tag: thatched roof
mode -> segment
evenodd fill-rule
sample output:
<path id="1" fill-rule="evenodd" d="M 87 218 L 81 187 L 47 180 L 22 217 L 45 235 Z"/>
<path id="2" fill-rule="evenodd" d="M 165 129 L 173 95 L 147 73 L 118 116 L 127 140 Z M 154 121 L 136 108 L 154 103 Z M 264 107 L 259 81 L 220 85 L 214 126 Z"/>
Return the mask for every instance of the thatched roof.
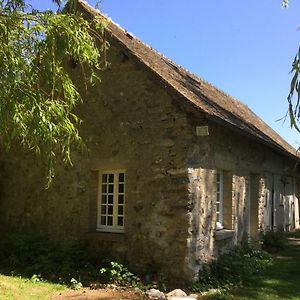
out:
<path id="1" fill-rule="evenodd" d="M 144 43 L 125 30 L 105 16 L 99 11 L 82 0 L 78 0 L 79 5 L 82 7 L 83 11 L 92 17 L 96 16 L 104 18 L 108 21 L 107 31 L 124 46 L 129 52 L 150 69 L 165 82 L 167 86 L 173 89 L 192 105 L 206 114 L 212 119 L 226 126 L 236 129 L 241 133 L 262 143 L 265 144 L 275 150 L 292 157 L 296 158 L 297 154 L 296 150 L 272 129 L 244 104 L 192 73 L 175 63 Z"/>

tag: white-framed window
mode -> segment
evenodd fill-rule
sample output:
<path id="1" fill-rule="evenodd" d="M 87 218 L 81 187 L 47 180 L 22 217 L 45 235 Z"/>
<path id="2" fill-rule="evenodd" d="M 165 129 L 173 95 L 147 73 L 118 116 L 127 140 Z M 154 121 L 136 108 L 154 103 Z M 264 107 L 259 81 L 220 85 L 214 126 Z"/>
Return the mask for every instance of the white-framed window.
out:
<path id="1" fill-rule="evenodd" d="M 98 190 L 98 211 L 97 230 L 107 232 L 124 232 L 125 204 L 125 170 L 114 170 L 112 171 L 99 171 Z"/>
<path id="2" fill-rule="evenodd" d="M 223 171 L 217 171 L 216 176 L 216 228 L 217 230 L 223 228 L 224 216 L 224 176 Z"/>

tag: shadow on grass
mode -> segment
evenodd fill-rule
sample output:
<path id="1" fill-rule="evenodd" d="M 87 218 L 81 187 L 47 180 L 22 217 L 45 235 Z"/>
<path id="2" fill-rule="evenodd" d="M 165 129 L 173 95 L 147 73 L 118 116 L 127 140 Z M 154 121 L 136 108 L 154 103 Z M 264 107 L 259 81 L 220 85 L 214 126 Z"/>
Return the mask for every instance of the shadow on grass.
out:
<path id="1" fill-rule="evenodd" d="M 290 234 L 289 243 L 284 250 L 280 251 L 274 258 L 274 261 L 271 267 L 267 270 L 263 276 L 258 277 L 256 283 L 236 290 L 232 292 L 233 299 L 264 299 L 268 300 L 277 299 L 300 299 L 300 232 L 296 232 L 294 235 Z"/>

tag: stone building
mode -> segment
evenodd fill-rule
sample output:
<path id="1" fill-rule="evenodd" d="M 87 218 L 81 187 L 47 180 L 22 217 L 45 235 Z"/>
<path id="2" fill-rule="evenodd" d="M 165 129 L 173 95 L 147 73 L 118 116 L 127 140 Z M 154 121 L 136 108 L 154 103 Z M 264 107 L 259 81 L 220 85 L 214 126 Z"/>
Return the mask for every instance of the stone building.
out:
<path id="1" fill-rule="evenodd" d="M 298 194 L 297 190 L 299 175 L 297 152 L 250 110 L 247 106 L 176 64 L 153 49 L 110 20 L 107 29 L 107 37 L 110 43 L 108 54 L 109 67 L 103 71 L 101 83 L 84 91 L 84 102 L 78 106 L 78 113 L 83 121 L 80 132 L 88 148 L 87 152 L 75 152 L 73 156 L 74 167 L 60 166 L 53 184 L 45 191 L 41 165 L 37 158 L 16 148 L 7 155 L 1 166 L 1 175 L 0 216 L 2 223 L 24 228 L 35 227 L 60 242 L 70 238 L 88 239 L 95 249 L 106 249 L 113 255 L 127 261 L 132 269 L 144 272 L 151 270 L 171 275 L 174 280 L 183 278 L 189 280 L 196 277 L 202 263 L 209 261 L 228 248 L 248 240 L 255 241 L 262 230 L 292 230 L 299 226 Z M 79 0 L 79 4 L 84 14 L 90 18 L 101 14 L 83 1 Z M 75 67 L 72 71 L 80 83 L 80 70 Z"/>

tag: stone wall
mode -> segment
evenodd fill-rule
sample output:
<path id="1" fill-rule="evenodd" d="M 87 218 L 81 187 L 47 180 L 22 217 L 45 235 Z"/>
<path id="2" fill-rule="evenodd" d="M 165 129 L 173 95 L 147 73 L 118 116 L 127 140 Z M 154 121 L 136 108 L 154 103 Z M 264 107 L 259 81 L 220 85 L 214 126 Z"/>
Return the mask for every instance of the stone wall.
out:
<path id="1" fill-rule="evenodd" d="M 285 177 L 292 178 L 294 183 L 298 178 L 295 162 L 248 138 L 221 126 L 202 119 L 200 125 L 197 119 L 191 118 L 189 124 L 191 132 L 197 126 L 207 125 L 209 129 L 209 135 L 200 137 L 194 136 L 190 144 L 187 159 L 187 163 L 189 167 L 190 191 L 190 200 L 193 205 L 193 209 L 190 216 L 189 244 L 189 267 L 194 274 L 196 278 L 202 264 L 214 259 L 235 245 L 244 243 L 249 241 L 255 245 L 258 240 L 260 231 L 266 230 L 266 214 L 270 215 L 270 205 L 266 208 L 265 202 L 266 198 L 266 193 L 270 193 L 270 184 L 267 179 L 270 173 L 276 180 L 274 191 L 274 204 L 277 208 L 274 216 L 277 220 L 277 227 L 282 228 L 283 219 L 288 207 L 279 211 L 279 206 L 283 198 L 289 198 L 286 202 L 292 207 L 291 202 L 298 203 L 296 196 L 297 190 L 294 185 L 284 192 L 281 182 Z M 223 230 L 216 230 L 216 172 L 222 170 L 224 175 L 224 213 Z M 205 154 L 197 149 L 206 149 Z"/>
<path id="2" fill-rule="evenodd" d="M 184 273 L 187 249 L 188 213 L 188 174 L 185 162 L 188 138 L 187 114 L 179 108 L 173 97 L 153 75 L 150 71 L 130 57 L 112 41 L 108 61 L 112 64 L 102 73 L 102 83 L 84 91 L 84 86 L 80 87 L 84 92 L 84 103 L 78 106 L 77 111 L 83 122 L 79 130 L 87 146 L 87 150 L 73 152 L 73 166 L 59 166 L 53 184 L 48 190 L 44 189 L 42 162 L 30 153 L 25 153 L 17 147 L 5 156 L 2 170 L 2 192 L 0 200 L 0 212 L 2 221 L 22 228 L 29 227 L 48 233 L 54 240 L 61 241 L 70 238 L 82 238 L 90 240 L 91 244 L 99 253 L 104 252 L 127 261 L 132 269 L 143 272 L 163 272 L 167 277 L 171 272 L 173 280 L 187 278 Z M 125 232 L 121 234 L 96 232 L 98 177 L 98 170 L 126 169 L 126 203 Z M 78 66 L 73 72 L 79 83 L 82 75 Z"/>

